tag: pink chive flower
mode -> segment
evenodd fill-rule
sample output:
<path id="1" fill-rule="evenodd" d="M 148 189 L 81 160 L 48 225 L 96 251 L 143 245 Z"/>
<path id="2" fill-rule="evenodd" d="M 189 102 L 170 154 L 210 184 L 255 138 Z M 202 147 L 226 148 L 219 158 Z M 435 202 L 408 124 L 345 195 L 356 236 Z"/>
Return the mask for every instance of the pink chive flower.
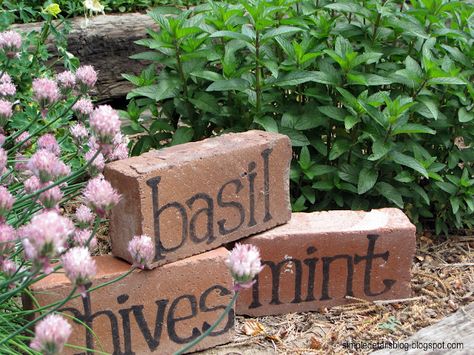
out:
<path id="1" fill-rule="evenodd" d="M 13 105 L 11 102 L 4 100 L 0 99 L 0 128 L 3 128 L 11 117 L 12 117 L 13 113 Z"/>
<path id="2" fill-rule="evenodd" d="M 16 91 L 16 86 L 12 83 L 0 83 L 0 97 L 11 97 L 15 95 Z"/>
<path id="3" fill-rule="evenodd" d="M 102 151 L 107 150 L 107 154 L 106 154 L 108 162 L 109 161 L 121 160 L 127 158 L 128 158 L 128 147 L 127 149 L 128 140 L 120 133 L 119 133 L 114 136 L 113 142 L 113 146 L 102 147 Z M 105 148 L 111 148 L 109 149 L 103 149 Z"/>
<path id="4" fill-rule="evenodd" d="M 124 143 L 128 142 L 127 141 L 123 134 L 119 132 L 119 133 L 116 134 L 113 139 L 113 143 L 114 145 L 118 145 Z"/>
<path id="5" fill-rule="evenodd" d="M 97 141 L 96 137 L 92 136 L 88 139 L 87 145 L 90 149 L 91 150 L 97 150 L 102 147 L 100 145 Z"/>
<path id="6" fill-rule="evenodd" d="M 81 66 L 77 69 L 76 74 L 76 80 L 77 82 L 80 86 L 81 92 L 83 92 L 84 93 L 93 88 L 97 80 L 97 74 L 93 67 L 94 66 L 86 65 L 85 66 Z"/>
<path id="7" fill-rule="evenodd" d="M 76 83 L 76 78 L 74 74 L 70 71 L 64 71 L 56 76 L 56 80 L 60 88 L 66 91 L 68 91 L 74 88 Z"/>
<path id="8" fill-rule="evenodd" d="M 28 158 L 23 155 L 24 154 L 18 153 L 15 156 L 15 163 L 14 167 L 16 171 L 21 172 L 28 170 L 27 164 L 28 160 Z"/>
<path id="9" fill-rule="evenodd" d="M 120 132 L 120 128 L 121 122 L 119 118 L 118 114 L 111 106 L 107 105 L 101 105 L 94 110 L 90 116 L 90 125 L 91 129 L 94 134 L 98 139 L 100 143 L 105 144 L 110 144 L 113 140 L 116 134 Z"/>
<path id="10" fill-rule="evenodd" d="M 6 256 L 7 256 L 14 250 L 15 246 L 16 236 L 16 232 L 14 228 L 7 224 L 1 222 L 0 227 L 0 261 Z"/>
<path id="11" fill-rule="evenodd" d="M 75 214 L 75 218 L 80 228 L 85 228 L 90 227 L 95 217 L 92 212 L 90 208 L 89 208 L 85 205 L 80 205 L 76 210 Z"/>
<path id="12" fill-rule="evenodd" d="M 51 152 L 52 153 L 57 156 L 59 156 L 61 150 L 59 145 L 56 139 L 53 135 L 48 133 L 43 135 L 38 139 L 37 144 L 39 148 L 40 149 L 44 149 Z"/>
<path id="13" fill-rule="evenodd" d="M 55 186 L 43 192 L 39 195 L 39 200 L 43 206 L 47 209 L 58 209 L 58 205 L 62 198 L 63 198 L 63 194 L 60 189 L 59 186 Z"/>
<path id="14" fill-rule="evenodd" d="M 85 126 L 84 126 L 80 123 L 73 125 L 69 128 L 71 135 L 75 141 L 79 144 L 82 144 L 87 138 L 89 134 Z"/>
<path id="15" fill-rule="evenodd" d="M 20 153 L 16 153 L 15 158 L 15 162 L 14 169 L 18 172 L 23 172 L 28 171 L 27 164 L 28 158 L 22 154 Z"/>
<path id="16" fill-rule="evenodd" d="M 41 188 L 41 183 L 39 179 L 35 176 L 34 175 L 25 180 L 24 183 L 24 188 L 26 193 L 29 194 L 35 192 Z"/>
<path id="17" fill-rule="evenodd" d="M 92 179 L 87 183 L 86 187 L 83 192 L 83 196 L 87 205 L 101 218 L 105 217 L 106 213 L 116 205 L 120 201 L 120 196 L 115 189 L 111 186 L 109 182 L 105 180 L 101 177 L 97 177 Z"/>
<path id="18" fill-rule="evenodd" d="M 8 278 L 16 274 L 18 275 L 19 274 L 24 272 L 25 271 L 25 267 L 21 267 L 12 260 L 10 259 L 5 259 L 4 261 L 0 260 L 0 269 L 7 277 Z M 8 286 L 12 289 L 13 289 L 17 286 L 14 285 L 18 282 L 12 281 L 14 282 L 10 282 Z M 21 281 L 19 282 L 23 282 L 26 278 L 26 276 Z"/>
<path id="19" fill-rule="evenodd" d="M 62 353 L 64 346 L 72 332 L 72 328 L 68 322 L 61 316 L 56 314 L 49 314 L 44 319 L 37 323 L 35 330 L 35 336 L 30 345 L 32 349 L 37 351 L 44 355 L 57 355 Z"/>
<path id="20" fill-rule="evenodd" d="M 234 288 L 235 292 L 245 288 L 250 288 L 254 283 L 254 278 L 263 268 L 261 264 L 260 254 L 258 248 L 249 244 L 243 244 L 237 243 L 230 253 L 225 262 L 230 270 L 235 282 Z"/>
<path id="21" fill-rule="evenodd" d="M 15 199 L 11 193 L 10 193 L 6 187 L 2 186 L 0 186 L 0 222 L 6 217 L 12 208 Z"/>
<path id="22" fill-rule="evenodd" d="M 74 247 L 70 249 L 60 258 L 66 275 L 73 284 L 77 286 L 83 297 L 86 297 L 86 288 L 91 282 L 96 273 L 96 264 L 86 247 Z"/>
<path id="23" fill-rule="evenodd" d="M 64 251 L 67 245 L 67 240 L 74 233 L 75 229 L 73 223 L 67 218 L 60 215 L 55 210 L 49 210 L 34 216 L 29 224 L 21 228 L 18 233 L 23 238 L 23 245 L 26 258 L 32 261 L 36 267 L 43 269 L 46 274 L 50 273 L 52 270 L 50 263 L 50 259 L 55 257 L 60 253 Z"/>
<path id="24" fill-rule="evenodd" d="M 8 73 L 0 71 L 0 97 L 10 97 L 15 95 L 16 91 L 16 87 L 13 83 L 11 77 Z"/>
<path id="25" fill-rule="evenodd" d="M 15 262 L 9 259 L 5 259 L 0 263 L 2 272 L 6 274 L 7 276 L 11 276 L 15 274 L 17 271 L 19 267 Z"/>
<path id="26" fill-rule="evenodd" d="M 72 109 L 80 119 L 84 119 L 88 117 L 87 116 L 91 114 L 94 108 L 91 100 L 86 98 L 81 98 L 73 105 Z"/>
<path id="27" fill-rule="evenodd" d="M 27 148 L 32 145 L 32 141 L 31 143 L 29 132 L 26 131 L 22 133 L 16 138 L 15 139 L 15 144 L 20 144 L 18 143 L 24 142 L 17 148 L 20 150 L 26 149 Z"/>
<path id="28" fill-rule="evenodd" d="M 60 97 L 58 87 L 55 81 L 47 78 L 35 78 L 32 83 L 33 95 L 34 99 L 39 103 L 42 108 L 45 108 L 54 103 L 58 101 Z"/>
<path id="29" fill-rule="evenodd" d="M 2 148 L 0 148 L 0 171 L 3 171 L 7 164 L 8 157 L 6 151 Z"/>
<path id="30" fill-rule="evenodd" d="M 126 144 L 120 144 L 116 146 L 115 146 L 113 151 L 109 158 L 111 160 L 109 161 L 122 160 L 128 158 L 128 148 Z"/>
<path id="31" fill-rule="evenodd" d="M 142 269 L 147 268 L 148 269 L 154 258 L 155 252 L 155 247 L 150 237 L 144 235 L 139 236 L 134 236 L 128 245 L 128 250 L 132 257 L 133 261 L 133 265 L 138 267 Z"/>
<path id="32" fill-rule="evenodd" d="M 97 238 L 94 236 L 90 241 L 89 240 L 91 235 L 92 235 L 92 231 L 88 229 L 76 229 L 76 231 L 73 238 L 72 237 L 72 242 L 73 246 L 87 247 L 86 243 L 89 241 L 89 244 L 88 246 L 90 251 L 94 251 L 97 246 Z"/>
<path id="33" fill-rule="evenodd" d="M 10 75 L 6 72 L 0 71 L 0 84 L 8 83 L 12 83 L 12 79 Z"/>
<path id="34" fill-rule="evenodd" d="M 67 176 L 70 172 L 70 168 L 60 161 L 56 155 L 49 151 L 44 149 L 40 149 L 30 158 L 27 164 L 28 169 L 44 183 L 55 180 L 60 177 Z"/>
<path id="35" fill-rule="evenodd" d="M 102 153 L 99 153 L 94 159 L 89 167 L 89 172 L 91 176 L 96 176 L 101 173 L 102 173 L 105 167 L 105 159 Z M 91 150 L 85 154 L 85 158 L 87 162 L 88 161 L 92 159 L 97 153 L 97 151 Z"/>
<path id="36" fill-rule="evenodd" d="M 20 34 L 14 31 L 6 31 L 0 33 L 0 49 L 4 51 L 8 58 L 14 58 L 21 48 L 22 43 L 22 39 Z"/>

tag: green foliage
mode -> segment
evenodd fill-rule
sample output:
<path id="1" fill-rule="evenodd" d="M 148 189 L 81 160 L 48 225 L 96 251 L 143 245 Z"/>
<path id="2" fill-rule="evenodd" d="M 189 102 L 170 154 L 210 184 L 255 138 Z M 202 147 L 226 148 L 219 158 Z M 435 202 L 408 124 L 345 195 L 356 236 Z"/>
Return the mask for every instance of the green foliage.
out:
<path id="1" fill-rule="evenodd" d="M 29 0 L 5 0 L 0 2 L 0 5 L 3 5 L 4 9 L 15 22 L 19 22 L 26 23 L 43 20 L 41 12 L 45 7 L 51 3 L 55 3 L 59 5 L 61 9 L 61 14 L 65 17 L 84 16 L 85 12 L 83 4 L 85 0 L 49 0 L 45 1 Z M 196 5 L 203 2 L 202 0 L 99 0 L 104 7 L 105 13 L 121 13 L 139 11 L 143 11 L 158 6 L 171 5 L 187 7 Z"/>
<path id="2" fill-rule="evenodd" d="M 472 1 L 414 0 L 409 2 L 364 0 L 314 1 L 253 0 L 237 3 L 213 2 L 188 10 L 158 8 L 148 13 L 162 29 L 158 32 L 149 30 L 150 37 L 137 42 L 149 50 L 134 57 L 155 62 L 138 76 L 125 75 L 136 87 L 128 96 L 130 104 L 123 116 L 129 120 L 126 132 L 142 135 L 133 148 L 133 154 L 174 143 L 200 139 L 215 134 L 259 128 L 288 135 L 292 140 L 295 158 L 291 170 L 291 186 L 293 209 L 297 211 L 341 208 L 366 209 L 388 206 L 402 207 L 416 224 L 426 223 L 438 233 L 474 225 L 473 151 L 471 147 L 474 136 L 474 98 L 473 75 L 474 5 Z"/>

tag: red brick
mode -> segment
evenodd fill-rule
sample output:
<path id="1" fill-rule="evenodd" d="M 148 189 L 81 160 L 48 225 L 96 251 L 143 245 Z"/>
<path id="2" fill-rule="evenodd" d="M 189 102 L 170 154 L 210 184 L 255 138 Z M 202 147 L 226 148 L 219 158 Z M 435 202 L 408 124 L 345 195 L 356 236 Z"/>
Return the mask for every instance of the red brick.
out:
<path id="1" fill-rule="evenodd" d="M 293 213 L 290 223 L 244 240 L 243 244 L 252 244 L 260 248 L 262 259 L 266 266 L 259 275 L 253 289 L 245 290 L 238 296 L 236 313 L 256 316 L 308 311 L 354 302 L 344 296 L 350 296 L 369 300 L 392 299 L 410 297 L 410 269 L 415 250 L 415 228 L 401 211 L 396 209 L 381 209 L 369 212 L 357 211 L 337 211 L 306 213 Z M 352 265 L 353 273 L 348 271 Z"/>
<path id="2" fill-rule="evenodd" d="M 194 338 L 200 335 L 208 324 L 213 324 L 233 297 L 231 276 L 226 267 L 224 261 L 228 253 L 223 247 L 209 252 L 151 270 L 137 270 L 120 281 L 90 293 L 91 316 L 96 315 L 90 324 L 98 338 L 90 336 L 94 349 L 116 354 L 170 354 L 182 348 L 184 344 L 190 342 L 184 338 Z M 40 305 L 46 305 L 62 299 L 71 292 L 71 285 L 63 274 L 53 274 L 33 285 L 32 289 Z M 95 257 L 98 269 L 97 276 L 93 283 L 94 286 L 113 279 L 129 270 L 130 265 L 111 256 Z M 215 334 L 206 338 L 192 350 L 198 350 L 229 342 L 233 336 L 234 314 L 232 310 L 214 332 Z M 68 343 L 79 346 L 87 347 L 86 328 L 68 318 L 74 330 Z M 86 314 L 82 297 L 78 297 L 68 302 L 62 309 L 64 313 L 69 315 L 79 311 L 82 316 Z M 64 353 L 71 354 L 81 352 L 67 347 Z M 113 329 L 111 318 L 116 320 L 115 329 Z M 67 310 L 72 308 L 78 311 Z"/>
<path id="3" fill-rule="evenodd" d="M 291 145 L 287 136 L 259 131 L 251 131 L 243 133 L 228 134 L 198 142 L 189 143 L 146 153 L 140 156 L 111 163 L 106 167 L 105 176 L 124 197 L 112 212 L 110 220 L 110 232 L 113 254 L 131 262 L 127 247 L 129 241 L 134 235 L 147 234 L 155 240 L 156 254 L 153 267 L 171 262 L 218 247 L 223 244 L 266 230 L 289 220 L 291 214 L 289 198 L 289 166 L 291 158 Z"/>

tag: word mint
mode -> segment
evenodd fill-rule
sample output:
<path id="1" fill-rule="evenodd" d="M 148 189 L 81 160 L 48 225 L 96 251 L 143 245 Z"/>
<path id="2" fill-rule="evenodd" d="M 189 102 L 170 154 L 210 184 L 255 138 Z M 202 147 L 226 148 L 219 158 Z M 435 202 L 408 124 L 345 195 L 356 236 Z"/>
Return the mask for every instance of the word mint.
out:
<path id="1" fill-rule="evenodd" d="M 122 200 L 112 211 L 110 222 L 110 232 L 113 254 L 131 262 L 127 247 L 129 240 L 135 235 L 147 234 L 155 241 L 155 258 L 152 267 L 165 264 L 218 247 L 223 244 L 266 230 L 290 220 L 289 171 L 291 156 L 291 145 L 287 136 L 259 131 L 250 131 L 245 133 L 229 134 L 200 141 L 149 152 L 139 156 L 111 163 L 106 167 L 105 177 L 122 196 Z"/>
<path id="2" fill-rule="evenodd" d="M 411 293 L 410 281 L 411 277 L 410 271 L 415 250 L 415 228 L 401 210 L 388 208 L 369 212 L 359 211 L 335 211 L 308 213 L 294 213 L 289 223 L 244 240 L 242 244 L 251 244 L 257 246 L 261 252 L 263 269 L 259 274 L 252 288 L 241 291 L 237 301 L 236 313 L 256 316 L 307 311 L 355 302 L 351 297 L 369 300 L 397 299 L 410 297 Z"/>

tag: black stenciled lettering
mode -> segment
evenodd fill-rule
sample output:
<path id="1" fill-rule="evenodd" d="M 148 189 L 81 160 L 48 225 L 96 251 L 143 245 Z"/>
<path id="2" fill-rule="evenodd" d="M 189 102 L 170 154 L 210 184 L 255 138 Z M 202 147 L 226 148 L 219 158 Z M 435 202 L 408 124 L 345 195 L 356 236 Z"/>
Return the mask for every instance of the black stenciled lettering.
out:
<path id="1" fill-rule="evenodd" d="M 231 294 L 231 291 L 224 287 L 219 285 L 215 285 L 207 289 L 201 296 L 199 303 L 199 308 L 201 312 L 213 312 L 220 309 L 224 310 L 226 307 L 226 305 L 220 305 L 212 307 L 207 307 L 207 297 L 213 292 L 218 291 L 220 296 L 225 296 Z M 226 324 L 222 330 L 209 333 L 210 336 L 217 336 L 225 333 L 231 329 L 234 325 L 234 312 L 232 308 L 228 314 L 228 319 Z M 204 322 L 202 328 L 203 333 L 211 327 L 210 323 Z"/>
<path id="2" fill-rule="evenodd" d="M 198 337 L 201 333 L 197 328 L 193 328 L 190 336 L 186 337 L 180 337 L 176 332 L 176 322 L 194 318 L 197 314 L 198 311 L 197 306 L 197 301 L 194 295 L 182 295 L 174 300 L 169 309 L 167 319 L 167 326 L 169 338 L 174 342 L 178 344 L 184 344 L 189 342 Z M 186 316 L 180 317 L 175 317 L 176 308 L 182 300 L 188 300 L 191 310 L 190 314 Z"/>
<path id="3" fill-rule="evenodd" d="M 227 229 L 225 226 L 227 220 L 225 219 L 220 220 L 217 222 L 219 227 L 219 232 L 222 236 L 233 232 L 240 228 L 244 222 L 245 218 L 245 211 L 241 203 L 235 201 L 225 202 L 223 200 L 223 193 L 226 187 L 230 185 L 235 185 L 236 188 L 235 193 L 237 194 L 244 188 L 240 180 L 235 179 L 228 182 L 221 186 L 217 195 L 217 202 L 220 207 L 227 208 L 233 208 L 238 210 L 240 217 L 240 221 L 238 225 L 232 228 Z"/>
<path id="4" fill-rule="evenodd" d="M 207 207 L 199 209 L 191 218 L 190 223 L 190 227 L 189 232 L 191 241 L 195 243 L 199 243 L 207 240 L 207 244 L 212 243 L 216 238 L 214 235 L 214 227 L 213 223 L 214 219 L 214 203 L 212 198 L 208 194 L 202 193 L 197 193 L 185 202 L 191 210 L 194 203 L 199 199 L 204 201 L 207 203 Z M 206 216 L 206 234 L 200 238 L 197 236 L 196 227 L 197 220 L 202 213 Z"/>
<path id="5" fill-rule="evenodd" d="M 257 308 L 261 307 L 263 305 L 260 303 L 259 296 L 259 278 L 258 274 L 257 274 L 254 279 L 254 283 L 252 287 L 252 301 L 250 305 L 249 306 L 250 309 Z"/>
<path id="6" fill-rule="evenodd" d="M 270 304 L 277 305 L 282 303 L 279 298 L 280 282 L 280 278 L 284 266 L 291 267 L 291 264 L 295 266 L 294 276 L 295 274 L 295 294 L 294 298 L 291 303 L 301 303 L 302 271 L 302 266 L 301 261 L 293 258 L 289 258 L 282 261 L 277 264 L 271 261 L 263 261 L 261 265 L 267 265 L 270 267 L 272 274 L 272 298 Z"/>
<path id="7" fill-rule="evenodd" d="M 249 221 L 248 226 L 250 227 L 256 225 L 257 223 L 255 219 L 255 186 L 254 188 L 255 180 L 257 173 L 253 172 L 256 167 L 256 163 L 254 162 L 250 162 L 248 166 L 248 170 L 249 190 Z"/>
<path id="8" fill-rule="evenodd" d="M 373 264 L 373 259 L 381 258 L 385 261 L 387 261 L 389 257 L 389 251 L 379 254 L 374 254 L 375 246 L 376 242 L 380 235 L 368 235 L 367 238 L 369 242 L 366 256 L 360 256 L 356 254 L 354 260 L 356 264 L 364 260 L 366 260 L 364 279 L 364 292 L 366 296 L 377 296 L 389 291 L 396 281 L 392 279 L 384 279 L 383 282 L 384 286 L 385 286 L 383 290 L 379 292 L 372 292 L 371 287 L 371 275 Z"/>
<path id="9" fill-rule="evenodd" d="M 302 266 L 301 261 L 291 258 L 282 261 L 277 264 L 271 261 L 262 261 L 262 265 L 267 265 L 270 267 L 272 275 L 272 296 L 270 304 L 277 305 L 282 304 L 279 297 L 280 283 L 280 278 L 282 271 L 283 266 L 291 262 L 295 264 L 295 294 L 294 298 L 290 303 L 298 303 L 302 302 L 301 296 L 302 280 Z M 255 281 L 252 287 L 252 301 L 249 307 L 250 309 L 257 308 L 261 307 L 259 288 L 260 284 L 259 279 L 259 275 L 255 276 Z"/>
<path id="10" fill-rule="evenodd" d="M 346 296 L 354 296 L 352 288 L 353 282 L 354 266 L 352 257 L 348 255 L 337 255 L 330 257 L 322 257 L 323 269 L 323 276 L 321 297 L 320 300 L 330 300 L 331 298 L 329 295 L 330 270 L 331 263 L 339 259 L 347 259 L 347 268 L 346 291 Z"/>
<path id="11" fill-rule="evenodd" d="M 305 302 L 315 301 L 314 293 L 315 279 L 315 273 L 316 265 L 319 259 L 317 258 L 308 258 L 303 261 L 306 266 L 307 264 L 308 268 L 308 281 L 307 296 L 305 300 Z M 310 255 L 316 252 L 318 250 L 314 247 L 311 246 L 307 248 L 307 255 Z"/>
<path id="12" fill-rule="evenodd" d="M 108 310 L 104 310 L 92 313 L 90 294 L 88 293 L 86 297 L 82 297 L 82 303 L 84 311 L 83 314 L 75 308 L 64 308 L 60 310 L 64 312 L 70 311 L 79 322 L 77 323 L 83 323 L 88 327 L 82 327 L 85 331 L 86 347 L 91 350 L 84 353 L 79 353 L 78 355 L 88 354 L 92 355 L 94 352 L 94 344 L 93 331 L 94 333 L 93 321 L 98 317 L 103 316 L 107 316 L 110 322 L 111 330 L 111 336 L 113 348 L 113 355 L 134 355 L 134 353 L 122 352 L 120 346 L 120 338 L 118 320 L 112 311 Z"/>
<path id="13" fill-rule="evenodd" d="M 270 212 L 270 191 L 269 164 L 269 157 L 273 149 L 269 148 L 264 150 L 261 154 L 263 158 L 264 164 L 264 201 L 265 215 L 263 221 L 264 222 L 266 222 L 272 219 L 272 216 Z"/>
<path id="14" fill-rule="evenodd" d="M 165 299 L 166 300 L 159 300 L 155 301 L 157 308 L 154 331 L 152 335 L 149 327 L 143 313 L 144 307 L 143 305 L 135 305 L 131 307 L 136 321 L 141 332 L 150 350 L 153 351 L 159 347 L 160 341 L 162 333 L 165 311 L 166 313 L 166 308 L 169 301 Z"/>
<path id="15" fill-rule="evenodd" d="M 186 211 L 184 206 L 176 201 L 169 203 L 159 208 L 159 191 L 158 186 L 162 178 L 158 176 L 148 180 L 147 185 L 151 187 L 152 191 L 153 212 L 154 224 L 155 240 L 156 238 L 155 247 L 155 261 L 157 261 L 165 258 L 164 253 L 172 252 L 180 248 L 185 242 L 187 234 L 187 230 L 188 220 Z M 161 242 L 160 227 L 160 216 L 162 212 L 170 208 L 175 208 L 181 215 L 182 227 L 181 240 L 179 244 L 173 247 L 166 248 Z"/>
<path id="16" fill-rule="evenodd" d="M 124 340 L 124 347 L 125 353 L 131 355 L 135 353 L 132 350 L 131 330 L 130 325 L 130 314 L 132 310 L 131 308 L 127 308 L 119 310 L 119 313 L 122 319 L 122 325 Z M 130 297 L 126 294 L 122 294 L 117 297 L 117 304 L 124 304 Z"/>

